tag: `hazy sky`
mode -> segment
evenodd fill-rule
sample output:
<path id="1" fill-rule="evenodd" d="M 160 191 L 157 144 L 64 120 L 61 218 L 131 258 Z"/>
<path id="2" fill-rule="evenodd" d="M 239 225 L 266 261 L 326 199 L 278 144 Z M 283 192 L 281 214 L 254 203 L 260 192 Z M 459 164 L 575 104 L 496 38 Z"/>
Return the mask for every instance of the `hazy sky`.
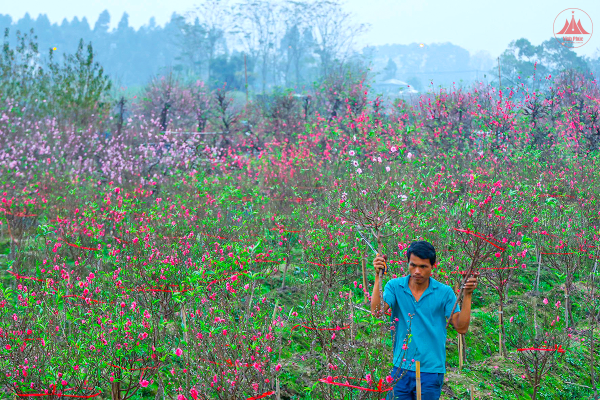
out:
<path id="1" fill-rule="evenodd" d="M 554 20 L 559 13 L 567 8 L 575 7 L 586 11 L 598 28 L 588 43 L 575 51 L 580 54 L 590 56 L 600 54 L 600 0 L 561 1 L 557 0 L 505 0 L 499 1 L 477 0 L 461 0 L 457 1 L 435 0 L 346 0 L 348 10 L 354 14 L 356 21 L 370 24 L 370 30 L 359 40 L 362 45 L 370 44 L 377 45 L 392 43 L 404 44 L 450 42 L 463 47 L 472 52 L 487 50 L 494 57 L 504 50 L 511 40 L 526 37 L 535 45 L 551 37 Z M 115 28 L 124 11 L 130 15 L 130 25 L 136 29 L 145 24 L 154 16 L 158 24 L 163 25 L 174 12 L 182 13 L 192 8 L 200 0 L 18 0 L 0 0 L 0 13 L 12 15 L 13 20 L 21 18 L 28 11 L 33 19 L 41 13 L 47 14 L 51 22 L 60 23 L 65 16 L 69 21 L 75 16 L 81 17 L 86 16 L 92 28 L 101 11 L 108 9 L 111 15 L 111 25 Z"/>

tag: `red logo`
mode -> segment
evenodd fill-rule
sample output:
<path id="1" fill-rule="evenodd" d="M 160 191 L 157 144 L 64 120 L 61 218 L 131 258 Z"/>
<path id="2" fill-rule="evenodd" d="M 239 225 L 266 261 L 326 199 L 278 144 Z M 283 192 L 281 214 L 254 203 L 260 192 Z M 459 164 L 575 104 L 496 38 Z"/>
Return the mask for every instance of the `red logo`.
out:
<path id="1" fill-rule="evenodd" d="M 591 38 L 593 31 L 593 24 L 591 19 L 585 11 L 575 8 L 568 8 L 559 13 L 555 19 L 553 32 L 555 37 L 559 42 L 562 45 L 569 48 L 576 48 L 585 45 Z"/>

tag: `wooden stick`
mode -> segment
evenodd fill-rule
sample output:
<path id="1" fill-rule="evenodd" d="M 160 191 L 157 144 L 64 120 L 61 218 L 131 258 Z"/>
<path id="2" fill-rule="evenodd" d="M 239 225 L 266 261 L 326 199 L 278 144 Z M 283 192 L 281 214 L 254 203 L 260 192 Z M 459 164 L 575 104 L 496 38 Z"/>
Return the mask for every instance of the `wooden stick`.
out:
<path id="1" fill-rule="evenodd" d="M 474 398 L 474 386 L 472 383 L 470 386 L 470 400 L 473 400 Z"/>
<path id="2" fill-rule="evenodd" d="M 421 380 L 420 365 L 420 361 L 416 361 L 416 384 L 417 400 L 421 400 Z"/>

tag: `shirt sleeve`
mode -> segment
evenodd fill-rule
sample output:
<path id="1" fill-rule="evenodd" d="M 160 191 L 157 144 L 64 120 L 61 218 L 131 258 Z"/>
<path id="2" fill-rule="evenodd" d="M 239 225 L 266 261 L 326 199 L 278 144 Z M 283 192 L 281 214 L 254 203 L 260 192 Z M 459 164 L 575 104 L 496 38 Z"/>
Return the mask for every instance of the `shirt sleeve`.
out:
<path id="1" fill-rule="evenodd" d="M 447 299 L 444 307 L 445 309 L 445 315 L 446 319 L 451 317 L 452 308 L 453 308 L 456 301 L 457 297 L 452 289 L 448 289 L 448 296 L 445 298 Z M 457 303 L 454 313 L 460 312 L 460 305 Z"/>
<path id="2" fill-rule="evenodd" d="M 390 280 L 385 286 L 384 289 L 383 296 L 383 300 L 393 309 L 397 306 L 397 302 L 396 297 L 394 290 L 394 286 Z"/>

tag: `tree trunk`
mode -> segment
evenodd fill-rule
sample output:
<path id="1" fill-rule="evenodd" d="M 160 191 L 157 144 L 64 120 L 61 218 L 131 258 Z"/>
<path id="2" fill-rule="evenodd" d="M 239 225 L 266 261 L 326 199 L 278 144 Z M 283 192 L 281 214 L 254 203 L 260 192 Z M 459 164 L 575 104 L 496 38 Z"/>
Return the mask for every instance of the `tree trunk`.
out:
<path id="1" fill-rule="evenodd" d="M 159 372 L 158 377 L 158 386 L 157 393 L 155 397 L 155 400 L 164 400 L 164 391 L 162 379 Z"/>
<path id="2" fill-rule="evenodd" d="M 121 400 L 121 383 L 120 381 L 118 382 L 112 382 L 111 385 L 111 400 Z"/>
<path id="3" fill-rule="evenodd" d="M 286 262 L 285 264 L 284 271 L 283 275 L 281 288 L 283 289 L 285 286 L 286 277 L 289 266 L 290 260 L 290 254 L 288 254 L 286 258 Z"/>
<path id="4" fill-rule="evenodd" d="M 590 331 L 590 358 L 591 356 L 590 365 L 590 375 L 591 385 L 594 391 L 594 400 L 598 400 L 598 392 L 597 387 L 595 381 L 595 357 L 594 350 L 595 352 L 594 339 L 594 329 L 597 322 L 593 321 Z"/>
<path id="5" fill-rule="evenodd" d="M 503 297 L 504 296 L 500 295 L 500 299 L 499 320 L 499 354 L 501 358 L 505 358 L 505 354 L 504 337 L 505 339 L 504 330 L 503 306 Z"/>

